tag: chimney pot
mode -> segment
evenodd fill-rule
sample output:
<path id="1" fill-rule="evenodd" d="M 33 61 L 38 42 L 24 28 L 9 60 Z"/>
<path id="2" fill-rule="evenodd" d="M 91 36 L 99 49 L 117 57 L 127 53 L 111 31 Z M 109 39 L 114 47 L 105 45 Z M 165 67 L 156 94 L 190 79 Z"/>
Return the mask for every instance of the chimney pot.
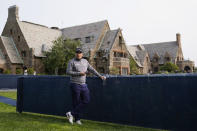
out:
<path id="1" fill-rule="evenodd" d="M 18 6 L 14 5 L 15 6 L 10 6 L 8 9 L 8 19 L 11 20 L 18 20 L 19 19 L 18 10 L 19 10 Z"/>
<path id="2" fill-rule="evenodd" d="M 182 34 L 178 33 L 176 35 L 176 40 L 178 45 L 181 46 L 181 35 Z"/>

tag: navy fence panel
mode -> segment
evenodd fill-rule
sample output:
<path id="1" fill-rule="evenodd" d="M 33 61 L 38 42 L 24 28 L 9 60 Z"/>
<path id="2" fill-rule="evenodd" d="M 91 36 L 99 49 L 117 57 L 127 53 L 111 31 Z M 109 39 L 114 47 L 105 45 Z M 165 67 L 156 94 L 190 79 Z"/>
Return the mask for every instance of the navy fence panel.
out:
<path id="1" fill-rule="evenodd" d="M 176 75 L 157 75 L 125 76 L 121 77 L 113 76 L 108 77 L 106 81 L 103 81 L 96 77 L 88 77 L 87 80 L 88 87 L 91 95 L 91 100 L 84 112 L 83 118 L 92 120 L 112 122 L 125 124 L 164 129 L 183 130 L 197 130 L 197 89 L 197 74 L 180 74 Z M 70 77 L 52 76 L 33 76 L 29 77 L 21 77 L 18 81 L 18 93 L 17 110 L 20 112 L 24 111 L 64 116 L 66 112 L 70 109 L 72 100 L 69 85 Z"/>
<path id="2" fill-rule="evenodd" d="M 22 76 L 20 75 L 0 75 L 0 89 L 17 89 L 17 81 L 18 77 Z"/>

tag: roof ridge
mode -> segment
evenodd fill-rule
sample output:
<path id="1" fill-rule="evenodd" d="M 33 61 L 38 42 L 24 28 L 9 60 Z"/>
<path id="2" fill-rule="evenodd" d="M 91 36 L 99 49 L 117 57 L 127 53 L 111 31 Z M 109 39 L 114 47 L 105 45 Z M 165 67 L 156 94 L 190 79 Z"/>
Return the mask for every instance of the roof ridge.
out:
<path id="1" fill-rule="evenodd" d="M 87 25 L 85 26 L 97 23 L 106 22 L 108 21 L 106 20 L 101 20 L 103 21 L 92 22 L 90 23 L 77 25 L 64 28 L 60 29 L 61 30 L 62 30 L 75 27 L 83 26 Z"/>
<path id="2" fill-rule="evenodd" d="M 118 34 L 120 30 L 120 28 L 119 28 L 115 31 L 117 31 L 113 40 L 113 43 L 114 43 L 115 39 Z M 113 44 L 112 44 L 110 48 L 111 50 L 112 48 L 114 44 Z"/>
<path id="3" fill-rule="evenodd" d="M 129 45 L 131 44 L 128 45 L 127 43 L 127 46 L 133 46 L 144 45 L 142 46 L 146 45 L 157 44 L 165 43 L 176 42 L 178 41 L 169 41 L 165 42 L 156 42 L 158 43 L 154 42 L 156 43 L 149 43 L 141 44 Z"/>
<path id="4" fill-rule="evenodd" d="M 100 48 L 102 44 L 107 33 L 107 32 L 111 31 L 109 30 L 107 31 L 106 31 L 99 45 L 98 51 L 99 49 L 100 51 Z"/>
<path id="5" fill-rule="evenodd" d="M 165 42 L 161 42 L 153 43 L 141 44 L 139 44 L 144 46 L 145 45 L 157 44 L 166 43 L 176 42 L 178 41 L 169 41 Z"/>
<path id="6" fill-rule="evenodd" d="M 35 25 L 47 28 L 52 29 L 48 27 L 47 26 L 35 23 L 26 21 L 19 21 L 22 22 Z"/>

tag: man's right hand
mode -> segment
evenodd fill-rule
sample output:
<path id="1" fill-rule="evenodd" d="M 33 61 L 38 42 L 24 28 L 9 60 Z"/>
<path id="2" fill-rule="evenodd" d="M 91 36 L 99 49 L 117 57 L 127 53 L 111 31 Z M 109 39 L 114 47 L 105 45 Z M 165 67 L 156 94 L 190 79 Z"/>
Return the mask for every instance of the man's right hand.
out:
<path id="1" fill-rule="evenodd" d="M 106 77 L 104 76 L 99 77 L 103 80 L 106 80 Z"/>
<path id="2" fill-rule="evenodd" d="M 87 74 L 84 72 L 80 72 L 81 77 L 82 76 L 85 76 Z"/>

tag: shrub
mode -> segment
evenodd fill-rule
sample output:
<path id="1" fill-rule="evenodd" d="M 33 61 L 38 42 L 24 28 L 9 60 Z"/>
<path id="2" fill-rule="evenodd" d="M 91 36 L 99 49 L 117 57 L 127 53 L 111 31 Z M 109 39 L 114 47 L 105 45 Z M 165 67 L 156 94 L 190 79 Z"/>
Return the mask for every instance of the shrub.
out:
<path id="1" fill-rule="evenodd" d="M 11 74 L 11 70 L 7 69 L 4 71 L 4 74 Z"/>
<path id="2" fill-rule="evenodd" d="M 119 69 L 115 67 L 112 67 L 110 70 L 110 74 L 115 75 L 121 74 L 119 72 Z"/>
<path id="3" fill-rule="evenodd" d="M 172 62 L 168 62 L 166 63 L 162 66 L 160 68 L 161 71 L 167 71 L 171 73 L 178 72 L 179 70 L 178 66 L 172 63 Z"/>
<path id="4" fill-rule="evenodd" d="M 34 73 L 34 69 L 32 68 L 28 68 L 27 71 L 28 74 L 33 75 Z"/>
<path id="5" fill-rule="evenodd" d="M 16 69 L 16 74 L 22 74 L 23 72 L 23 70 L 19 68 Z"/>
<path id="6" fill-rule="evenodd" d="M 137 67 L 137 65 L 135 61 L 131 56 L 130 58 L 130 75 L 137 74 L 135 75 L 140 75 L 140 73 Z"/>

